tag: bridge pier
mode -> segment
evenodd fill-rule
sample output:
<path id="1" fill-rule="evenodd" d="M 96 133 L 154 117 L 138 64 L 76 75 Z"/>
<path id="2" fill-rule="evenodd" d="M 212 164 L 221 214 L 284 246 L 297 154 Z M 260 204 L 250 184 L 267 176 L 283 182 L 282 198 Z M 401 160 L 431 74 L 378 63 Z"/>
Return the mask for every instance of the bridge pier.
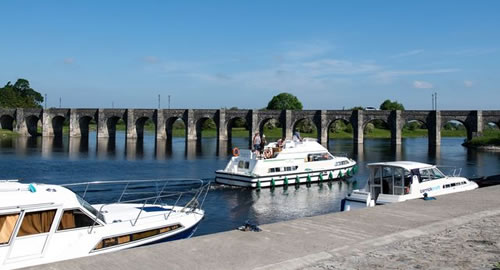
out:
<path id="1" fill-rule="evenodd" d="M 126 112 L 127 117 L 126 122 L 126 139 L 128 140 L 133 139 L 137 139 L 138 137 L 136 123 L 136 121 L 134 113 L 134 109 L 127 109 L 127 114 Z"/>
<path id="2" fill-rule="evenodd" d="M 364 142 L 364 130 L 363 115 L 363 111 L 361 110 L 355 110 L 352 115 L 351 117 L 351 121 L 350 121 L 353 128 L 353 136 L 354 144 L 363 144 Z"/>
<path id="3" fill-rule="evenodd" d="M 328 146 L 328 123 L 327 112 L 326 110 L 322 110 L 320 111 L 319 120 L 319 125 L 317 125 L 318 131 L 317 129 L 318 135 L 318 139 L 320 143 L 321 144 L 326 147 Z"/>
<path id="4" fill-rule="evenodd" d="M 107 119 L 104 112 L 104 109 L 98 109 L 97 126 L 97 137 L 100 138 L 108 138 L 110 137 L 109 134 L 107 122 Z"/>
<path id="5" fill-rule="evenodd" d="M 54 136 L 54 130 L 52 124 L 52 115 L 47 111 L 49 110 L 44 110 L 42 114 L 42 136 L 45 137 Z"/>
<path id="6" fill-rule="evenodd" d="M 429 146 L 439 146 L 441 143 L 441 112 L 439 111 L 431 111 L 428 116 L 427 120 L 428 126 L 428 137 L 429 143 L 428 141 Z"/>
<path id="7" fill-rule="evenodd" d="M 186 132 L 186 140 L 187 142 L 191 141 L 195 141 L 199 138 L 197 138 L 196 127 L 196 123 L 194 115 L 194 111 L 192 109 L 188 109 L 185 113 Z"/>
<path id="8" fill-rule="evenodd" d="M 283 134 L 282 136 L 283 136 L 287 139 L 292 139 L 293 135 L 293 130 L 292 115 L 292 111 L 290 110 L 285 110 L 284 113 L 284 121 L 281 121 Z"/>
<path id="9" fill-rule="evenodd" d="M 469 140 L 475 137 L 478 137 L 483 135 L 483 122 L 482 111 L 480 110 L 478 110 L 473 112 L 473 119 L 471 127 L 470 138 L 468 138 Z"/>
<path id="10" fill-rule="evenodd" d="M 251 120 L 249 124 L 248 123 L 248 127 L 251 131 L 251 133 L 249 139 L 249 148 L 251 149 L 253 146 L 253 138 L 255 134 L 260 132 L 259 121 L 258 123 L 259 111 L 257 110 L 251 110 Z"/>
<path id="11" fill-rule="evenodd" d="M 155 136 L 156 140 L 163 140 L 167 139 L 166 120 L 164 116 L 164 109 L 160 109 L 156 110 L 156 116 L 154 120 L 155 124 Z"/>
<path id="12" fill-rule="evenodd" d="M 402 140 L 402 128 L 403 126 L 401 122 L 401 111 L 399 110 L 394 110 L 396 111 L 391 111 L 390 119 L 391 125 L 391 143 L 394 145 L 400 145 Z"/>
<path id="13" fill-rule="evenodd" d="M 225 109 L 221 109 L 219 110 L 218 111 L 218 117 L 216 117 L 217 135 L 217 139 L 219 144 L 221 143 L 219 142 L 227 141 L 228 139 L 228 134 L 226 122 L 226 111 Z"/>
<path id="14" fill-rule="evenodd" d="M 70 134 L 68 135 L 71 137 L 81 137 L 82 133 L 81 129 L 80 128 L 80 119 L 76 110 L 74 109 L 70 109 L 69 131 Z"/>
<path id="15" fill-rule="evenodd" d="M 16 124 L 15 129 L 14 131 L 18 133 L 21 136 L 30 136 L 27 125 L 26 120 L 24 116 L 24 109 L 20 108 L 19 107 L 16 111 Z"/>

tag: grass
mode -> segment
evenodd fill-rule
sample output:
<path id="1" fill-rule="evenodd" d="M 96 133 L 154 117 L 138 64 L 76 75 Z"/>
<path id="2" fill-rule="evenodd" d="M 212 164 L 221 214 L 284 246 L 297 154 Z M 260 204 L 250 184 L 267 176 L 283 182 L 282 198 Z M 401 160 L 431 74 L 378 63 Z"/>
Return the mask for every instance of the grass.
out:
<path id="1" fill-rule="evenodd" d="M 485 129 L 483 132 L 483 136 L 473 138 L 470 140 L 465 142 L 464 145 L 467 146 L 477 147 L 480 146 L 500 146 L 500 130 L 496 129 Z"/>
<path id="2" fill-rule="evenodd" d="M 10 138 L 18 136 L 18 133 L 17 133 L 13 131 L 4 129 L 0 129 L 0 138 Z"/>
<path id="3" fill-rule="evenodd" d="M 472 144 L 495 143 L 498 135 L 500 132 L 498 129 L 485 129 L 483 137 L 474 138 L 471 142 Z M 402 129 L 402 137 L 406 138 L 421 137 L 427 137 L 428 133 L 427 129 L 415 129 L 417 130 Z M 374 128 L 370 133 L 365 133 L 364 138 L 391 138 L 390 130 Z M 466 137 L 466 130 L 449 130 L 441 129 L 441 137 Z M 268 129 L 264 129 L 264 134 L 269 138 L 280 138 L 282 135 L 282 129 L 278 128 Z M 329 133 L 329 138 L 334 139 L 347 139 L 352 138 L 353 134 L 344 131 Z M 249 132 L 244 128 L 232 128 L 232 137 L 249 137 Z M 215 137 L 217 133 L 216 129 L 208 129 L 202 131 L 202 137 Z M 9 130 L 0 129 L 0 137 L 8 137 L 15 136 L 18 134 Z M 185 129 L 173 129 L 173 137 L 181 137 L 185 136 Z M 147 122 L 143 129 L 148 132 L 154 132 L 155 128 L 154 124 Z M 126 124 L 118 122 L 116 126 L 116 131 L 126 131 Z M 301 133 L 301 137 L 309 137 L 314 138 L 318 137 L 315 131 L 311 133 Z M 96 124 L 89 124 L 89 131 L 96 131 L 97 127 Z M 69 133 L 69 126 L 65 125 L 63 128 L 63 133 Z"/>

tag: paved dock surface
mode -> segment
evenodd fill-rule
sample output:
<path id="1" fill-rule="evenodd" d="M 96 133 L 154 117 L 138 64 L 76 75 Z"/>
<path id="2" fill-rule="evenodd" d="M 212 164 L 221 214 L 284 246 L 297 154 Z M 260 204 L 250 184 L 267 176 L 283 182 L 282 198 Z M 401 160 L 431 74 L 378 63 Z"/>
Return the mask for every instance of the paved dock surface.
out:
<path id="1" fill-rule="evenodd" d="M 335 213 L 260 226 L 263 232 L 249 232 L 231 231 L 126 250 L 114 253 L 83 258 L 34 267 L 33 269 L 90 269 L 94 270 L 107 269 L 235 269 L 299 269 L 318 266 L 335 259 L 385 247 L 393 243 L 445 232 L 476 221 L 500 216 L 500 185 L 472 191 L 437 197 L 434 201 L 417 200 L 341 213 Z M 330 267 L 326 263 L 319 269 L 338 269 Z"/>

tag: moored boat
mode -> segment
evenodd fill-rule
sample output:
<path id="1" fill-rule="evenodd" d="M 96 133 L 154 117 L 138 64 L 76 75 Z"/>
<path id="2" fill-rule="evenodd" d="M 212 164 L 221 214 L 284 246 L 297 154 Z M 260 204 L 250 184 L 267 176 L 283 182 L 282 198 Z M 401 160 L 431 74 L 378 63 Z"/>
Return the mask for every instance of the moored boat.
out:
<path id="1" fill-rule="evenodd" d="M 257 188 L 262 187 L 269 187 L 285 185 L 308 183 L 338 179 L 349 177 L 355 174 L 357 170 L 356 162 L 345 155 L 333 155 L 324 147 L 315 140 L 306 138 L 300 141 L 294 140 L 288 140 L 281 144 L 273 142 L 265 146 L 262 153 L 249 150 L 237 150 L 233 151 L 234 155 L 223 170 L 217 170 L 215 179 L 216 183 L 238 186 Z"/>
<path id="2" fill-rule="evenodd" d="M 105 253 L 134 247 L 155 242 L 172 240 L 191 236 L 204 215 L 199 199 L 204 200 L 209 188 L 208 184 L 199 181 L 195 188 L 179 192 L 170 192 L 166 190 L 169 184 L 169 180 L 138 180 L 134 181 L 111 181 L 91 182 L 63 185 L 33 184 L 23 184 L 16 181 L 0 181 L 0 269 L 13 269 L 75 258 Z M 99 191 L 106 192 L 107 196 L 118 198 L 113 203 L 89 204 L 85 198 Z M 113 194 L 112 187 L 121 187 Z M 176 201 L 173 205 L 166 201 Z"/>
<path id="3" fill-rule="evenodd" d="M 371 163 L 366 166 L 369 168 L 369 178 L 365 190 L 353 190 L 341 203 L 341 211 L 348 211 L 354 209 L 374 206 L 420 198 L 437 196 L 476 189 L 478 186 L 475 182 L 459 176 L 460 170 L 454 169 L 450 175 L 445 174 L 437 166 L 418 162 L 406 161 L 395 161 L 393 162 L 387 162 Z"/>

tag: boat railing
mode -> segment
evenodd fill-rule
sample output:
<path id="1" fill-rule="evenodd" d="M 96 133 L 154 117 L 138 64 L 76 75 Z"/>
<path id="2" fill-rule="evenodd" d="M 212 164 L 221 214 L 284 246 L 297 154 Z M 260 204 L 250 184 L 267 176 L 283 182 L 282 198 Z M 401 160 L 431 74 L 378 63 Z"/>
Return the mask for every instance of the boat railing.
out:
<path id="1" fill-rule="evenodd" d="M 163 214 L 166 221 L 177 206 L 182 206 L 181 212 L 191 212 L 197 209 L 201 209 L 203 205 L 210 188 L 210 182 L 205 182 L 200 179 L 157 179 L 153 180 L 134 180 L 112 181 L 98 181 L 66 184 L 62 186 L 72 189 L 76 187 L 84 187 L 82 198 L 85 198 L 88 192 L 93 186 L 114 185 L 125 185 L 118 199 L 114 202 L 102 204 L 95 215 L 94 221 L 89 231 L 90 234 L 98 223 L 99 217 L 104 213 L 106 207 L 116 204 L 133 203 L 143 204 L 142 205 L 138 214 L 134 220 L 130 220 L 132 226 L 136 225 L 147 204 L 155 204 L 165 205 L 162 200 L 171 199 L 175 199 L 175 203 L 167 206 L 171 207 L 170 212 Z M 180 183 L 187 185 L 196 185 L 196 187 L 187 190 L 171 192 L 165 189 L 173 182 Z M 189 194 L 193 194 L 185 205 L 180 204 L 182 198 Z M 144 196 L 140 198 L 125 200 L 122 199 L 127 195 Z M 140 189 L 147 189 L 154 188 L 154 191 L 134 191 Z M 153 183 L 153 186 L 144 186 L 148 183 Z"/>
<path id="2" fill-rule="evenodd" d="M 454 177 L 458 177 L 461 175 L 462 169 L 461 167 L 451 166 L 436 166 L 437 168 L 447 176 Z"/>

